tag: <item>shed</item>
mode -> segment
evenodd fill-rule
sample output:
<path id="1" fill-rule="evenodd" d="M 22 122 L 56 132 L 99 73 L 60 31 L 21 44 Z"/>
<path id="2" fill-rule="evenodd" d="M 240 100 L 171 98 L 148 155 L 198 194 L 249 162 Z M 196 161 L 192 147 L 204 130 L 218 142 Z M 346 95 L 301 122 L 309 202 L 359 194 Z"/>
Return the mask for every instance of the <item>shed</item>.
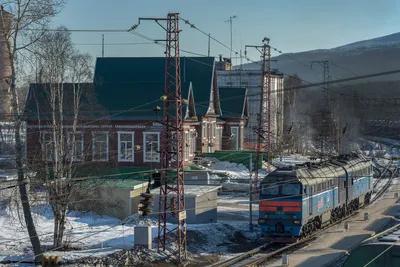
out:
<path id="1" fill-rule="evenodd" d="M 222 186 L 196 185 L 184 185 L 185 196 L 186 220 L 187 224 L 193 224 L 216 223 L 217 221 L 217 196 L 218 190 Z M 159 188 L 154 189 L 150 191 L 155 197 L 154 206 L 153 210 L 154 212 L 151 216 L 158 219 L 159 209 Z M 177 219 L 168 215 L 167 221 L 171 223 L 177 223 Z M 167 201 L 170 201 L 172 197 L 177 196 L 174 194 L 170 194 Z"/>
<path id="2" fill-rule="evenodd" d="M 72 202 L 73 204 L 72 209 L 81 210 L 85 211 L 89 209 L 98 213 L 99 214 L 111 216 L 123 219 L 133 214 L 138 213 L 139 202 L 141 198 L 140 193 L 145 192 L 148 186 L 148 182 L 134 179 L 97 179 L 95 180 L 89 180 L 82 182 L 77 185 L 80 189 L 76 190 L 72 197 L 73 198 Z"/>

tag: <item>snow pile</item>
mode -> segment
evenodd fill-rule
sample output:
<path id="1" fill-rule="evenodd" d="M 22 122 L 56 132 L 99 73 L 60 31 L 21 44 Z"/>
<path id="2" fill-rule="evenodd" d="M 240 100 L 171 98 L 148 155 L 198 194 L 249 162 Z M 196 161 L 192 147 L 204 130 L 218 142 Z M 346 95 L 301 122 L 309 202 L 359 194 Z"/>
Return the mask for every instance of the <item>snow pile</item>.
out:
<path id="1" fill-rule="evenodd" d="M 217 159 L 213 158 L 207 158 L 213 162 L 211 166 L 208 169 L 210 170 L 223 171 L 229 176 L 232 178 L 248 178 L 249 176 L 249 170 L 245 165 L 236 163 L 233 163 L 225 161 L 221 161 Z"/>
<path id="2" fill-rule="evenodd" d="M 308 157 L 300 155 L 285 155 L 287 156 L 282 156 L 280 159 L 279 157 L 273 160 L 273 165 L 280 167 L 294 166 L 297 164 L 302 164 L 306 162 L 310 162 L 311 161 Z"/>
<path id="3" fill-rule="evenodd" d="M 250 190 L 250 185 L 245 183 L 230 182 L 229 180 L 229 182 L 225 182 L 221 183 L 222 189 L 223 191 L 238 192 L 249 192 Z"/>
<path id="4" fill-rule="evenodd" d="M 148 250 L 143 248 L 135 247 L 133 249 L 118 251 L 114 253 L 110 254 L 105 257 L 86 257 L 78 260 L 67 262 L 69 266 L 137 266 L 140 264 L 150 263 L 154 263 L 157 261 L 161 261 L 167 263 L 171 263 L 170 259 L 172 254 L 172 252 L 168 250 L 158 252 L 154 250 Z"/>

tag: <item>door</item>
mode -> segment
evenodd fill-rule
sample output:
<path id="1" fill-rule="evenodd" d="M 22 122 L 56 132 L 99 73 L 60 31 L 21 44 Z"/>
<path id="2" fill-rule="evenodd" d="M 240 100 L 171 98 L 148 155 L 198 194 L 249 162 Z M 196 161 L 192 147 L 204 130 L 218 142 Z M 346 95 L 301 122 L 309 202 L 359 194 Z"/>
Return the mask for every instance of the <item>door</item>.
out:
<path id="1" fill-rule="evenodd" d="M 311 186 L 307 186 L 307 190 L 308 192 L 307 194 L 309 198 L 309 204 L 308 202 L 309 210 L 309 215 L 312 215 L 313 212 L 312 211 L 313 204 L 312 201 L 313 189 L 312 191 L 313 187 Z"/>
<path id="2" fill-rule="evenodd" d="M 239 127 L 231 127 L 232 141 L 231 146 L 231 150 L 239 150 Z"/>

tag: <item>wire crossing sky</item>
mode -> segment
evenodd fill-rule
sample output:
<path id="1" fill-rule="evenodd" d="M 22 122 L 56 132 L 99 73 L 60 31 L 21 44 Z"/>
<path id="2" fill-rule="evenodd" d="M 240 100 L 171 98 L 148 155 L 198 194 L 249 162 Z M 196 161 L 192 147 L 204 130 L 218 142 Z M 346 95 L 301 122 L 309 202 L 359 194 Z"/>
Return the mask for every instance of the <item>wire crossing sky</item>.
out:
<path id="1" fill-rule="evenodd" d="M 260 44 L 265 35 L 271 39 L 271 45 L 286 52 L 297 52 L 318 49 L 326 49 L 361 40 L 373 38 L 394 33 L 399 31 L 400 19 L 399 13 L 400 5 L 397 0 L 386 0 L 383 4 L 378 1 L 351 0 L 324 1 L 312 0 L 303 1 L 285 0 L 279 1 L 261 0 L 243 1 L 221 0 L 217 1 L 151 0 L 144 1 L 120 0 L 116 1 L 102 0 L 69 0 L 67 5 L 59 16 L 53 20 L 53 26 L 64 25 L 71 29 L 129 29 L 132 25 L 137 23 L 138 17 L 165 17 L 168 12 L 179 12 L 181 16 L 227 45 L 230 45 L 230 24 L 225 22 L 232 16 L 238 16 L 233 22 L 233 50 L 243 50 L 246 43 Z M 155 44 L 150 44 L 144 39 L 134 35 L 122 32 L 105 32 L 105 56 L 163 56 L 164 48 Z M 208 48 L 208 38 L 181 21 L 181 48 L 200 54 L 207 54 Z M 72 32 L 73 42 L 79 45 L 79 49 L 84 52 L 88 52 L 95 57 L 101 57 L 101 42 L 103 32 Z M 163 39 L 165 34 L 157 24 L 142 24 L 137 31 L 154 39 Z M 211 55 L 222 54 L 228 58 L 230 51 L 218 43 L 211 41 Z M 254 60 L 259 60 L 255 51 L 247 55 Z M 128 43 L 124 45 L 106 45 L 114 43 Z M 144 43 L 131 45 L 129 43 Z"/>

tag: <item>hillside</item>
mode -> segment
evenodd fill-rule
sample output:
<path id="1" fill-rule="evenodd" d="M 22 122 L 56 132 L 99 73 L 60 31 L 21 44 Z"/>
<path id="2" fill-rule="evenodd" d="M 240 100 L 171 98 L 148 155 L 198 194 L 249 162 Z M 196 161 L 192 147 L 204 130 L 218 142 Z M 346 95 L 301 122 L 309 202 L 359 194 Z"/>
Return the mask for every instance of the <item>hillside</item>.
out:
<path id="1" fill-rule="evenodd" d="M 279 61 L 271 64 L 271 68 L 278 68 L 282 73 L 290 75 L 296 73 L 304 80 L 311 82 L 319 82 L 322 78 L 322 69 L 316 66 L 311 70 L 311 61 L 316 60 L 327 60 L 332 62 L 330 69 L 332 80 L 385 71 L 400 69 L 400 33 L 396 33 L 390 35 L 348 44 L 330 49 L 321 49 L 302 52 L 285 54 L 272 58 Z M 385 76 L 374 80 L 400 80 L 400 74 Z M 259 69 L 259 64 L 253 63 L 243 65 L 244 69 Z"/>

